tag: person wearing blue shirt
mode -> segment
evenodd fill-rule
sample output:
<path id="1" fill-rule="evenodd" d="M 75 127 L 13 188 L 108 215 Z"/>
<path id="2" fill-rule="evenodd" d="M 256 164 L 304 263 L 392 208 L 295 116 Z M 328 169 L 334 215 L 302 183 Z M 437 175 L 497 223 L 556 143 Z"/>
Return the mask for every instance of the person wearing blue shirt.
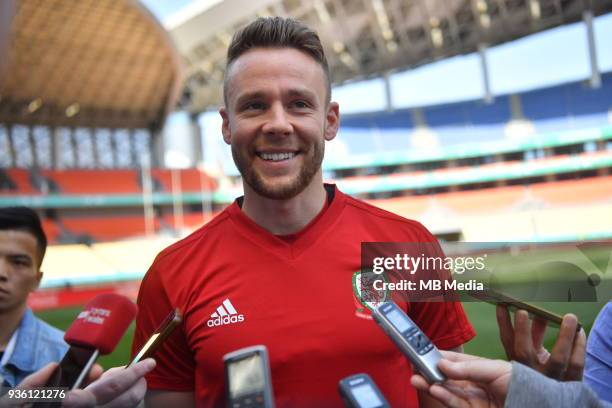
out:
<path id="1" fill-rule="evenodd" d="M 27 376 L 41 369 L 49 363 L 60 361 L 68 348 L 61 331 L 48 325 L 33 315 L 27 304 L 28 295 L 38 288 L 42 275 L 40 269 L 47 245 L 47 241 L 38 216 L 33 210 L 25 207 L 0 208 L 0 381 L 2 385 L 14 387 Z"/>
<path id="2" fill-rule="evenodd" d="M 589 335 L 586 351 L 586 359 L 584 377 L 584 381 L 597 395 L 601 399 L 612 403 L 612 300 L 606 304 L 597 317 Z"/>

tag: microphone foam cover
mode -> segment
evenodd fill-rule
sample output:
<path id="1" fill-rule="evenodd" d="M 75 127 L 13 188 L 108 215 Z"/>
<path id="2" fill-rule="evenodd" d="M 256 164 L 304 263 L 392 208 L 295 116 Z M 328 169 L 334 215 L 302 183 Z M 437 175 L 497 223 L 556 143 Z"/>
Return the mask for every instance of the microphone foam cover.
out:
<path id="1" fill-rule="evenodd" d="M 112 352 L 136 315 L 137 311 L 137 306 L 129 299 L 124 296 L 113 294 L 105 294 L 97 296 L 86 304 L 83 311 L 78 316 L 65 333 L 64 340 L 70 345 L 85 347 L 99 350 L 101 355 L 105 355 Z"/>

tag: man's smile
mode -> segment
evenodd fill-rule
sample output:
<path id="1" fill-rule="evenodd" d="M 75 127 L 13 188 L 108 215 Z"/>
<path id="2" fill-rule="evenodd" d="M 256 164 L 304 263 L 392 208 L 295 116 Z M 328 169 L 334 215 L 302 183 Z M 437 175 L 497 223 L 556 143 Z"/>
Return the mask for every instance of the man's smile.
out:
<path id="1" fill-rule="evenodd" d="M 256 153 L 258 157 L 265 161 L 271 161 L 276 162 L 289 160 L 297 156 L 298 152 L 292 152 L 288 151 L 286 152 L 258 152 Z"/>

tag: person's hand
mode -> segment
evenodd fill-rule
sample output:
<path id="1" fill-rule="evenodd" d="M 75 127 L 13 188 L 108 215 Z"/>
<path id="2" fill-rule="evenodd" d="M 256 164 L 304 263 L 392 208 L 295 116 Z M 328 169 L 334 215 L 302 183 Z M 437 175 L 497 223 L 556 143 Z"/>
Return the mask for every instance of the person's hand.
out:
<path id="1" fill-rule="evenodd" d="M 44 367 L 23 379 L 21 383 L 17 385 L 16 389 L 20 390 L 36 388 L 44 386 L 57 366 L 57 363 L 49 363 Z M 29 405 L 32 403 L 16 399 L 10 399 L 8 393 L 0 399 L 0 408 L 10 408 L 24 407 Z"/>
<path id="2" fill-rule="evenodd" d="M 90 370 L 90 371 L 82 386 L 85 386 L 97 380 L 103 375 L 104 371 L 103 367 L 97 363 L 95 363 Z"/>
<path id="3" fill-rule="evenodd" d="M 553 379 L 565 381 L 581 381 L 585 358 L 586 336 L 583 330 L 576 332 L 578 322 L 576 316 L 572 314 L 565 314 L 556 340 L 551 353 L 542 345 L 547 323 L 544 319 L 535 318 L 533 324 L 525 310 L 519 310 L 515 311 L 514 327 L 512 324 L 509 312 L 506 307 L 498 305 L 496 312 L 501 340 L 508 359 L 517 361 Z"/>
<path id="4" fill-rule="evenodd" d="M 81 390 L 73 390 L 68 393 L 66 398 L 63 403 L 63 407 L 72 408 L 87 408 L 101 406 L 109 408 L 114 407 L 136 407 L 143 399 L 147 389 L 146 384 L 145 375 L 154 369 L 155 365 L 155 361 L 150 358 L 140 362 L 129 368 L 119 367 L 112 368 L 105 372 L 99 380 L 93 382 L 85 388 Z"/>
<path id="5" fill-rule="evenodd" d="M 69 391 L 61 406 L 71 408 L 91 408 L 99 406 L 110 407 L 132 407 L 138 405 L 146 393 L 146 381 L 143 377 L 155 367 L 155 361 L 150 358 L 140 362 L 129 368 L 120 367 L 112 368 L 102 374 L 102 367 L 96 364 L 92 369 L 88 377 L 89 384 L 86 388 Z M 27 377 L 19 385 L 15 389 L 29 389 L 43 387 L 47 382 L 59 363 L 51 363 Z M 32 403 L 10 398 L 6 395 L 0 399 L 0 408 L 14 408 L 28 406 Z"/>
<path id="6" fill-rule="evenodd" d="M 441 372 L 446 375 L 447 379 L 443 384 L 436 384 L 430 385 L 421 375 L 412 375 L 411 384 L 417 389 L 426 393 L 447 407 L 456 408 L 485 407 L 503 407 L 508 390 L 512 368 L 511 363 L 500 360 L 492 360 L 465 354 L 448 351 L 441 351 L 443 358 L 437 365 Z"/>

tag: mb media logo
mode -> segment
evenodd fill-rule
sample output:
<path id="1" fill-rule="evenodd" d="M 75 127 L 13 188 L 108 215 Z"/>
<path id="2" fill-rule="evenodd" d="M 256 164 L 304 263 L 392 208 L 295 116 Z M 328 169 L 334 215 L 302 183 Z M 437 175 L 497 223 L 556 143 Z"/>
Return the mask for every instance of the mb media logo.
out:
<path id="1" fill-rule="evenodd" d="M 237 312 L 229 299 L 225 299 L 222 303 L 211 316 L 211 317 L 207 322 L 207 327 L 212 327 L 236 323 L 244 321 L 244 315 Z"/>

